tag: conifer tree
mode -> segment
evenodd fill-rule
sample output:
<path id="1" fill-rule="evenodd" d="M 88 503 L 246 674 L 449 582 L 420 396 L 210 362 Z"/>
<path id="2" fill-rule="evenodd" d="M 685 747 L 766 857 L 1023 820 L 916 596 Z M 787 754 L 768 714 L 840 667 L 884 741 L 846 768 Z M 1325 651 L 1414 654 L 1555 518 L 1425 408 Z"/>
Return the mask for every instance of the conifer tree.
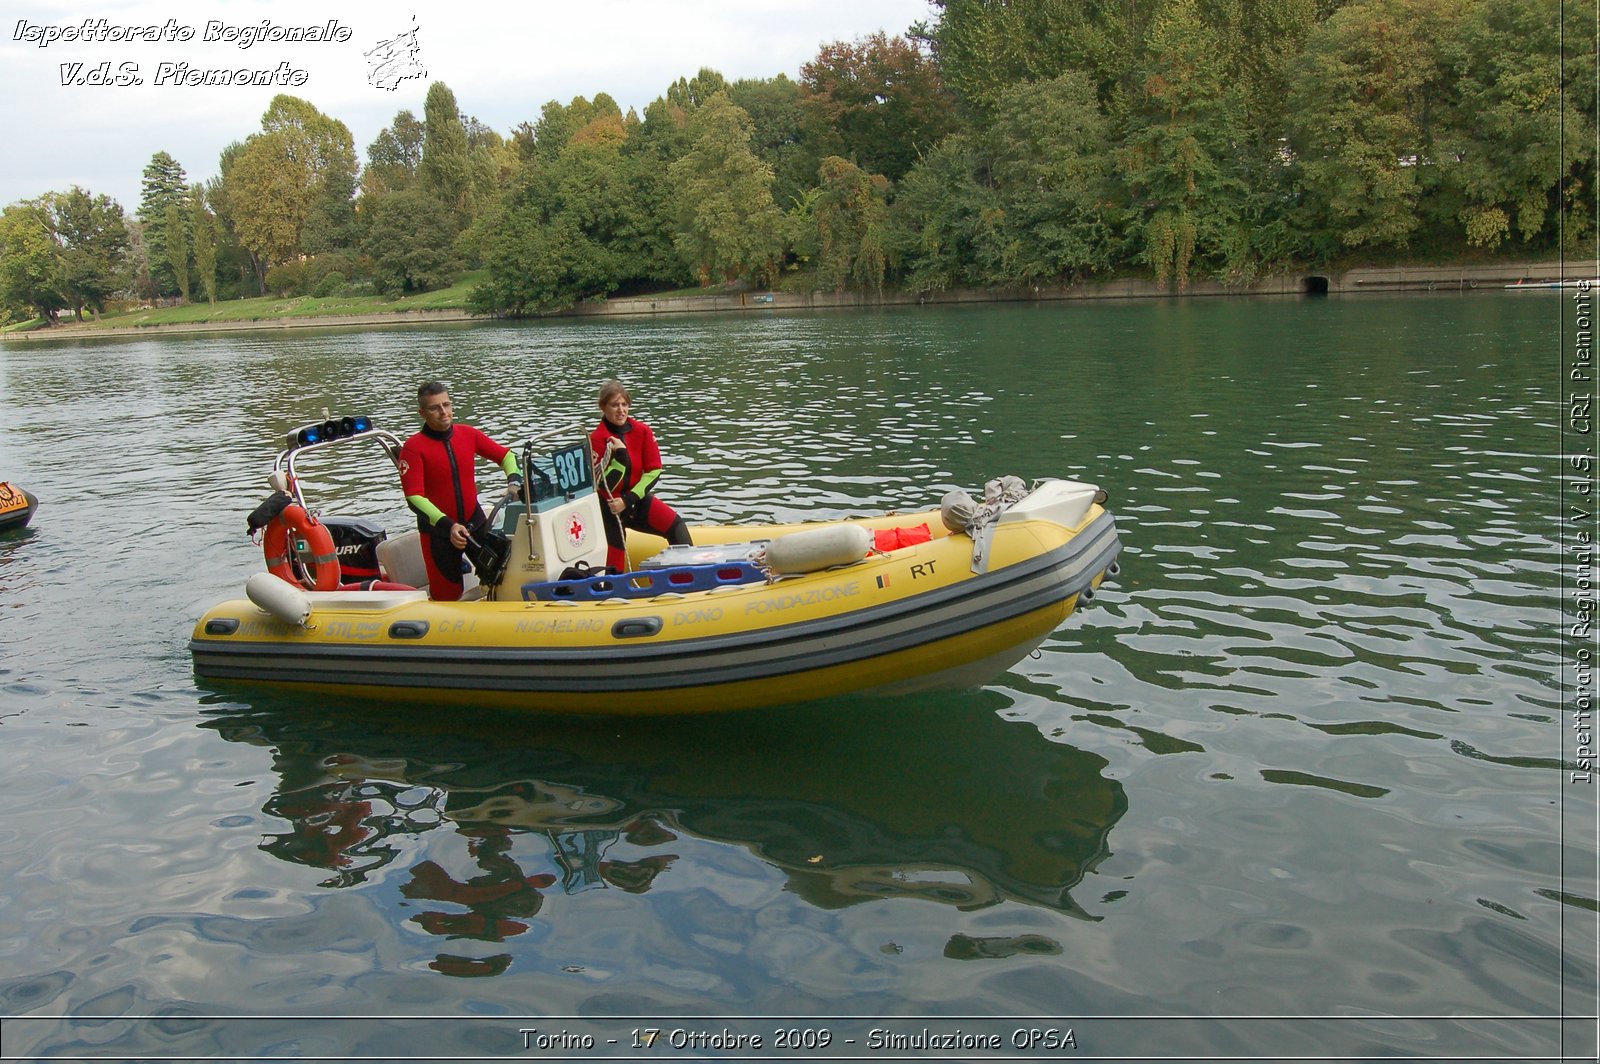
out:
<path id="1" fill-rule="evenodd" d="M 165 252 L 167 219 L 170 205 L 185 203 L 188 187 L 183 167 L 166 151 L 157 151 L 143 171 L 140 206 L 136 215 L 143 226 L 145 247 L 149 249 L 151 278 L 157 296 L 172 295 L 180 290 L 178 280 Z"/>

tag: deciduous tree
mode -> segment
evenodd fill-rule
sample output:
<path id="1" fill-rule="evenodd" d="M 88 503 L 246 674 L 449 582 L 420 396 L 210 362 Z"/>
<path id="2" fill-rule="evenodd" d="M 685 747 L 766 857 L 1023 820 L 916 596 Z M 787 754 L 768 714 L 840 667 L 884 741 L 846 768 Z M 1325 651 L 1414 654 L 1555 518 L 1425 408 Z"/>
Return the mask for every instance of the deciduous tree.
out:
<path id="1" fill-rule="evenodd" d="M 1240 84 L 1230 74 L 1224 36 L 1203 18 L 1197 0 L 1167 0 L 1152 26 L 1148 58 L 1119 163 L 1133 191 L 1133 210 L 1143 255 L 1159 283 L 1175 282 L 1180 291 L 1188 287 L 1195 257 L 1217 267 L 1235 256 L 1241 204 L 1248 192 L 1236 164 L 1238 148 L 1249 139 Z"/>
<path id="2" fill-rule="evenodd" d="M 1357 0 L 1338 10 L 1311 33 L 1290 92 L 1291 144 L 1317 215 L 1302 223 L 1326 230 L 1337 246 L 1394 249 L 1406 247 L 1419 226 L 1422 197 L 1438 184 L 1438 160 L 1430 134 L 1429 116 L 1441 104 L 1442 80 L 1435 44 L 1455 5 L 1442 0 Z"/>
<path id="3" fill-rule="evenodd" d="M 351 135 L 345 124 L 322 114 L 306 101 L 282 94 L 274 99 L 262 119 L 262 131 L 249 137 L 242 146 L 224 153 L 222 168 L 227 214 L 241 243 L 256 256 L 258 275 L 293 255 L 322 250 L 347 242 L 352 236 L 354 177 L 357 165 Z"/>
<path id="4" fill-rule="evenodd" d="M 1061 282 L 1111 268 L 1119 247 L 1118 230 L 1125 207 L 1114 193 L 1110 159 L 1110 123 L 1097 106 L 1094 85 L 1085 74 L 1069 74 L 1042 82 L 1019 82 L 997 92 L 982 129 L 949 137 L 901 182 L 892 213 L 891 242 L 908 285 L 916 291 L 938 290 L 958 285 L 1011 286 Z"/>
<path id="5" fill-rule="evenodd" d="M 1072 73 L 1044 81 L 1018 83 L 997 94 L 991 120 L 978 141 L 986 157 L 997 216 L 978 229 L 978 264 L 990 283 L 1030 285 L 1057 282 L 1110 269 L 1115 249 L 1115 231 L 1123 209 L 1112 190 L 1110 124 L 1097 105 L 1095 88 L 1087 75 Z"/>
<path id="6" fill-rule="evenodd" d="M 119 204 L 106 194 L 94 195 L 74 185 L 67 193 L 48 196 L 54 219 L 54 232 L 59 248 L 60 292 L 66 303 L 80 318 L 86 308 L 97 316 L 103 312 L 106 300 L 127 283 L 126 255 L 129 242 L 128 223 Z"/>
<path id="7" fill-rule="evenodd" d="M 1437 163 L 1442 185 L 1453 197 L 1444 207 L 1455 207 L 1469 244 L 1494 247 L 1512 236 L 1524 244 L 1554 237 L 1559 227 L 1560 198 L 1555 192 L 1563 183 L 1593 167 L 1595 139 L 1572 134 L 1593 125 L 1577 104 L 1585 96 L 1563 69 L 1563 6 L 1556 0 L 1511 4 L 1482 0 L 1469 0 L 1455 8 L 1455 17 L 1438 29 L 1437 45 L 1446 101 L 1435 118 Z M 1593 23 L 1571 26 L 1570 50 L 1587 57 L 1586 84 L 1593 90 Z M 1588 47 L 1574 47 L 1587 29 Z M 1435 223 L 1446 227 L 1455 219 L 1439 217 Z"/>
<path id="8" fill-rule="evenodd" d="M 190 217 L 183 209 L 183 201 L 173 201 L 167 205 L 165 223 L 163 228 L 164 258 L 176 278 L 180 298 L 187 303 L 190 297 L 190 268 L 189 263 L 191 250 L 189 236 Z"/>
<path id="9" fill-rule="evenodd" d="M 710 68 L 702 68 L 693 78 L 680 78 L 667 90 L 666 97 L 668 102 L 683 109 L 687 113 L 692 113 L 704 105 L 719 92 L 726 92 L 728 87 L 725 77 L 719 72 Z"/>
<path id="10" fill-rule="evenodd" d="M 444 287 L 452 282 L 462 263 L 453 248 L 456 233 L 434 200 L 420 189 L 414 188 L 375 197 L 371 204 L 363 248 L 373 261 L 374 278 L 380 292 L 392 296 Z"/>
<path id="11" fill-rule="evenodd" d="M 469 194 L 471 179 L 468 138 L 453 92 L 443 82 L 434 82 L 427 93 L 424 112 L 424 141 L 419 173 L 423 189 L 449 214 L 453 226 L 458 233 L 469 221 Z"/>
<path id="12" fill-rule="evenodd" d="M 198 183 L 190 187 L 189 198 L 191 225 L 194 241 L 193 254 L 196 273 L 209 303 L 215 305 L 217 301 L 218 285 L 217 268 L 218 236 L 216 218 L 207 208 L 204 187 Z"/>
<path id="13" fill-rule="evenodd" d="M 770 280 L 782 251 L 782 218 L 772 199 L 773 173 L 750 149 L 751 127 L 749 116 L 731 102 L 725 92 L 717 92 L 691 116 L 688 125 L 692 148 L 668 168 L 673 181 L 678 220 L 676 244 L 685 261 L 697 272 L 704 286 L 716 276 L 731 280 L 752 272 Z"/>
<path id="14" fill-rule="evenodd" d="M 1006 89 L 1020 82 L 1050 80 L 1070 71 L 1088 75 L 1103 103 L 1118 89 L 1133 89 L 1133 74 L 1148 26 L 1160 6 L 1115 0 L 930 0 L 940 14 L 934 27 L 924 32 L 936 57 L 941 77 L 970 118 L 982 121 Z"/>
<path id="15" fill-rule="evenodd" d="M 728 87 L 729 100 L 749 114 L 752 124 L 751 150 L 774 171 L 774 200 L 781 207 L 788 207 L 816 182 L 820 156 L 807 145 L 805 137 L 805 116 L 800 102 L 801 90 L 797 83 L 780 74 L 772 79 L 743 79 Z"/>
<path id="16" fill-rule="evenodd" d="M 56 238 L 54 213 L 48 196 L 9 205 L 0 216 L 0 303 L 26 308 L 49 324 L 68 305 L 61 289 L 60 248 Z"/>
<path id="17" fill-rule="evenodd" d="M 848 287 L 881 293 L 888 262 L 888 178 L 868 173 L 846 159 L 830 155 L 820 164 L 818 193 L 810 203 L 816 231 L 816 269 L 819 286 L 842 292 Z"/>
<path id="18" fill-rule="evenodd" d="M 662 174 L 658 161 L 650 153 L 629 154 L 616 136 L 627 129 L 609 109 L 569 137 L 565 148 L 551 161 L 531 164 L 506 204 L 484 258 L 489 278 L 474 291 L 474 303 L 483 309 L 515 314 L 548 313 L 569 307 L 582 300 L 605 296 L 622 286 L 653 280 L 676 280 L 682 270 L 667 256 L 672 245 L 658 224 L 654 203 L 662 196 L 658 187 Z"/>
<path id="19" fill-rule="evenodd" d="M 979 248 L 993 241 L 992 232 L 1003 216 L 995 189 L 987 183 L 988 163 L 969 134 L 958 133 L 945 138 L 900 183 L 890 210 L 890 241 L 907 287 L 916 292 L 932 292 L 985 283 L 978 275 Z"/>
<path id="20" fill-rule="evenodd" d="M 800 102 L 806 116 L 808 136 L 820 150 L 849 159 L 865 170 L 897 180 L 911 169 L 917 158 L 954 129 L 953 99 L 944 91 L 935 65 L 914 40 L 878 33 L 852 43 L 836 42 L 823 46 L 817 57 L 802 67 Z"/>
<path id="21" fill-rule="evenodd" d="M 401 110 L 389 127 L 381 131 L 367 149 L 367 164 L 362 173 L 362 195 L 379 195 L 408 188 L 415 182 L 421 163 L 425 133 L 424 125 L 408 110 Z"/>

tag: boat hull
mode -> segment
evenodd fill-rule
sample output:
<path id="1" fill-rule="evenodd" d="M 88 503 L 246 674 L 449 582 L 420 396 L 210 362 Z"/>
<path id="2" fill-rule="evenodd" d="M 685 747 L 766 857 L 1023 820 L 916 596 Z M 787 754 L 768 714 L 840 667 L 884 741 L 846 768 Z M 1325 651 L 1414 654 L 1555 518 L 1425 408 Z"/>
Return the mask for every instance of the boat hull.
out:
<path id="1" fill-rule="evenodd" d="M 995 529 L 987 573 L 973 573 L 973 542 L 965 536 L 945 536 L 840 568 L 783 580 L 636 600 L 610 599 L 592 603 L 503 601 L 440 603 L 411 592 L 331 593 L 318 597 L 308 629 L 277 620 L 243 599 L 221 604 L 200 620 L 190 644 L 197 674 L 208 679 L 265 681 L 298 689 L 440 704 L 625 715 L 723 711 L 864 692 L 894 692 L 982 684 L 1036 648 L 1103 579 L 1121 550 L 1112 516 L 1094 505 L 1074 528 L 1045 519 L 1008 521 Z M 937 519 L 937 513 L 899 518 L 905 523 Z"/>

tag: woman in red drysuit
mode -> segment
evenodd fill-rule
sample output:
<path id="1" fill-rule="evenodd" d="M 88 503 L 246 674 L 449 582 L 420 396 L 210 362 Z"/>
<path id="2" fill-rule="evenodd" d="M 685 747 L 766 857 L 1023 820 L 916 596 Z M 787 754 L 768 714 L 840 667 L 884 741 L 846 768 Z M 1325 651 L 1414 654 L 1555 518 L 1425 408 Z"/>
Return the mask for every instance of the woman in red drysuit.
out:
<path id="1" fill-rule="evenodd" d="M 608 544 L 607 567 L 618 574 L 628 569 L 623 527 L 659 534 L 675 546 L 693 544 L 684 520 L 669 506 L 651 493 L 663 469 L 654 433 L 645 422 L 630 418 L 631 395 L 622 383 L 613 379 L 602 386 L 598 399 L 602 418 L 589 437 L 597 473 L 597 490 L 610 517 L 604 522 Z"/>

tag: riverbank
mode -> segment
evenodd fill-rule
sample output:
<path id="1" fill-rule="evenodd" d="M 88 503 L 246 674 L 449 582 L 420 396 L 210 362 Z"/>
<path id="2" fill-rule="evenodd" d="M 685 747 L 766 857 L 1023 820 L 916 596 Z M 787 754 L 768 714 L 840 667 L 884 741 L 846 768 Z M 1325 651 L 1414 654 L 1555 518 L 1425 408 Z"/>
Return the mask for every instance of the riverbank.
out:
<path id="1" fill-rule="evenodd" d="M 1122 279 L 1020 289 L 951 290 L 933 293 L 886 292 L 878 295 L 849 292 L 790 292 L 757 290 L 617 298 L 584 303 L 555 316 L 593 317 L 793 310 L 822 310 L 1031 301 L 1321 295 L 1356 295 L 1370 293 L 1461 291 L 1499 291 L 1508 285 L 1600 276 L 1595 264 L 1557 261 L 1522 261 L 1466 266 L 1407 266 L 1354 268 L 1340 271 L 1299 271 L 1268 275 L 1245 287 L 1200 281 L 1181 294 L 1144 279 Z M 309 314 L 287 317 L 118 325 L 113 321 L 68 323 L 29 332 L 0 333 L 6 341 L 75 340 L 137 336 L 319 328 L 365 328 L 493 321 L 498 319 L 454 306 L 424 309 L 408 308 L 384 312 Z"/>
<path id="2" fill-rule="evenodd" d="M 437 310 L 403 310 L 379 313 L 314 315 L 264 319 L 223 319 L 199 322 L 153 323 L 134 326 L 120 326 L 104 322 L 71 322 L 29 332 L 0 333 L 0 338 L 9 341 L 47 341 L 67 339 L 79 340 L 153 335 L 200 334 L 247 331 L 277 331 L 308 328 L 377 327 L 483 321 L 492 319 L 465 310 L 441 309 Z"/>
<path id="3" fill-rule="evenodd" d="M 1411 291 L 1500 290 L 1509 284 L 1596 276 L 1595 271 L 1575 271 L 1573 263 L 1524 261 L 1472 266 L 1372 267 L 1323 272 L 1290 272 L 1265 276 L 1247 287 L 1200 281 L 1181 294 L 1146 279 L 1123 279 L 1021 289 L 953 290 L 931 293 L 886 292 L 880 295 L 827 292 L 796 293 L 753 291 L 708 295 L 661 297 L 637 297 L 581 305 L 565 312 L 567 316 L 602 316 L 723 311 L 849 309 L 884 306 L 971 304 L 996 302 L 1350 294 Z"/>

